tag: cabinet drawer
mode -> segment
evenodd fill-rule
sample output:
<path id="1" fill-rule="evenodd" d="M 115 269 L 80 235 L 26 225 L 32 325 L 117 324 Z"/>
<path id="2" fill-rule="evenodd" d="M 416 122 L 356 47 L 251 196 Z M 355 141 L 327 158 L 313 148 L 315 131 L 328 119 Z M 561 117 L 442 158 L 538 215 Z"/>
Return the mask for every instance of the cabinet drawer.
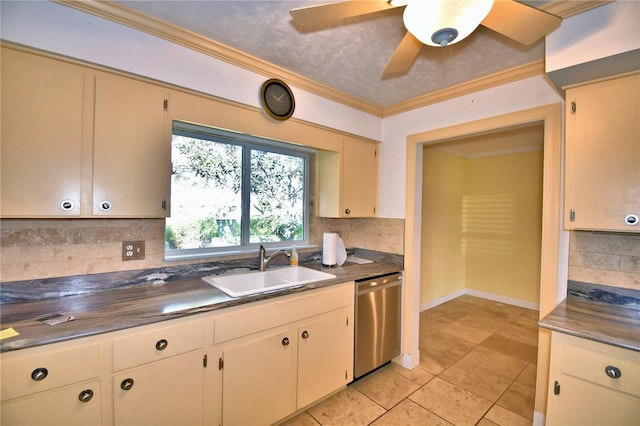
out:
<path id="1" fill-rule="evenodd" d="M 566 343 L 562 349 L 561 372 L 590 382 L 636 396 L 640 396 L 640 352 L 636 352 L 622 348 L 561 334 L 554 335 L 554 339 L 558 338 Z M 617 368 L 621 373 L 619 378 L 612 378 L 607 375 L 606 369 L 612 367 Z"/>
<path id="2" fill-rule="evenodd" d="M 0 423 L 13 426 L 24 425 L 63 425 L 67 426 L 76 425 L 101 425 L 101 381 L 96 381 L 80 383 L 29 397 L 16 399 L 2 404 Z"/>
<path id="3" fill-rule="evenodd" d="M 257 302 L 252 306 L 240 308 L 216 317 L 214 327 L 214 340 L 216 344 L 273 328 L 354 304 L 354 283 L 350 282 L 299 295 L 272 299 L 262 302 Z"/>
<path id="4" fill-rule="evenodd" d="M 40 392 L 98 377 L 100 372 L 100 351 L 98 343 L 67 350 L 44 352 L 32 357 L 28 355 L 24 358 L 2 362 L 1 384 L 2 400 L 6 400 L 33 393 Z"/>
<path id="5" fill-rule="evenodd" d="M 113 339 L 113 370 L 116 371 L 144 364 L 201 348 L 203 344 L 203 321 L 194 321 L 155 329 L 145 332 L 133 333 L 124 337 Z"/>

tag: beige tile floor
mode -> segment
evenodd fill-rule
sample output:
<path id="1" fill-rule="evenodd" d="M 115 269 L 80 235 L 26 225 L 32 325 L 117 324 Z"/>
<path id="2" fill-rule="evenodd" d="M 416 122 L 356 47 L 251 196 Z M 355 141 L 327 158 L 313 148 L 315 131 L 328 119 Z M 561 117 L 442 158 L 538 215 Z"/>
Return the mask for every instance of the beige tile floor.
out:
<path id="1" fill-rule="evenodd" d="M 533 416 L 536 372 L 537 338 L 537 324 L 538 312 L 466 295 L 421 313 L 420 318 L 420 365 L 411 371 L 391 363 L 356 381 L 343 390 L 286 422 L 286 426 L 349 425 L 451 425 L 506 426 L 531 425 Z"/>

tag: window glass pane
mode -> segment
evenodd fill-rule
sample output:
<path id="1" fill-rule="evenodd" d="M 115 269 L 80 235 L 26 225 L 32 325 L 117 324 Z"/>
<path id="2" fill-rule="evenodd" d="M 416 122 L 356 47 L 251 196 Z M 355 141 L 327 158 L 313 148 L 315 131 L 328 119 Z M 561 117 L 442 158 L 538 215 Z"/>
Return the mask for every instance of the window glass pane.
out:
<path id="1" fill-rule="evenodd" d="M 255 243 L 283 241 L 301 241 L 304 236 L 303 229 L 304 207 L 304 192 L 305 162 L 303 158 L 271 152 L 253 149 L 251 153 L 250 242 Z"/>
<path id="2" fill-rule="evenodd" d="M 198 257 L 212 254 L 256 249 L 257 245 L 276 246 L 280 243 L 303 245 L 308 240 L 308 163 L 311 150 L 247 135 L 175 121 L 172 139 L 172 159 L 171 216 L 166 220 L 165 239 L 165 258 Z"/>
<path id="3" fill-rule="evenodd" d="M 242 147 L 182 136 L 174 136 L 172 144 L 172 161 L 173 165 L 172 186 L 172 213 L 166 224 L 166 246 L 171 249 L 189 249 L 215 247 L 236 246 L 241 244 L 240 226 L 241 216 L 241 191 Z"/>

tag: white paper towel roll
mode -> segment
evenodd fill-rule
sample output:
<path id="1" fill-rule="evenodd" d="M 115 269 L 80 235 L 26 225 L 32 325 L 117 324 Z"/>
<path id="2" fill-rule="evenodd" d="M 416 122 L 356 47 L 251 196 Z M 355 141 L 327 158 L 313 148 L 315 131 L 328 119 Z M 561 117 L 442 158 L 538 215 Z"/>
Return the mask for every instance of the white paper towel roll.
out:
<path id="1" fill-rule="evenodd" d="M 337 245 L 338 233 L 323 233 L 323 242 L 322 265 L 332 266 L 337 264 Z"/>

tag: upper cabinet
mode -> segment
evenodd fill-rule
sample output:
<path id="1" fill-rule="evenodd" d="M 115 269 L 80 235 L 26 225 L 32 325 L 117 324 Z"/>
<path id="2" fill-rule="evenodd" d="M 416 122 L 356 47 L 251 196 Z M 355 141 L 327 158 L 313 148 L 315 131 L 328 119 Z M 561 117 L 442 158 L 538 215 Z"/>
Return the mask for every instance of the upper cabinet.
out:
<path id="1" fill-rule="evenodd" d="M 378 144 L 364 140 L 351 137 L 344 138 L 341 152 L 319 151 L 319 181 L 318 214 L 322 217 L 347 218 L 355 218 L 376 217 L 377 213 L 378 178 Z"/>
<path id="2" fill-rule="evenodd" d="M 640 74 L 636 73 L 606 80 L 568 88 L 566 92 L 566 143 L 565 184 L 565 228 L 571 229 L 640 232 L 640 125 Z"/>
<path id="3" fill-rule="evenodd" d="M 2 80 L 1 211 L 1 217 L 167 217 L 170 191 L 170 126 L 167 90 L 144 82 L 99 71 L 71 63 L 2 47 Z"/>
<path id="4" fill-rule="evenodd" d="M 1 212 L 4 217 L 78 216 L 80 212 L 82 138 L 85 121 L 84 93 L 91 86 L 85 79 L 82 68 L 3 48 L 2 52 L 1 81 L 2 126 L 1 135 Z"/>
<path id="5" fill-rule="evenodd" d="M 160 87 L 131 79 L 99 72 L 96 79 L 95 114 L 93 156 L 93 215 L 104 215 L 120 217 L 167 217 L 169 209 L 171 168 L 170 159 L 170 121 L 168 117 L 169 104 L 167 91 Z"/>

